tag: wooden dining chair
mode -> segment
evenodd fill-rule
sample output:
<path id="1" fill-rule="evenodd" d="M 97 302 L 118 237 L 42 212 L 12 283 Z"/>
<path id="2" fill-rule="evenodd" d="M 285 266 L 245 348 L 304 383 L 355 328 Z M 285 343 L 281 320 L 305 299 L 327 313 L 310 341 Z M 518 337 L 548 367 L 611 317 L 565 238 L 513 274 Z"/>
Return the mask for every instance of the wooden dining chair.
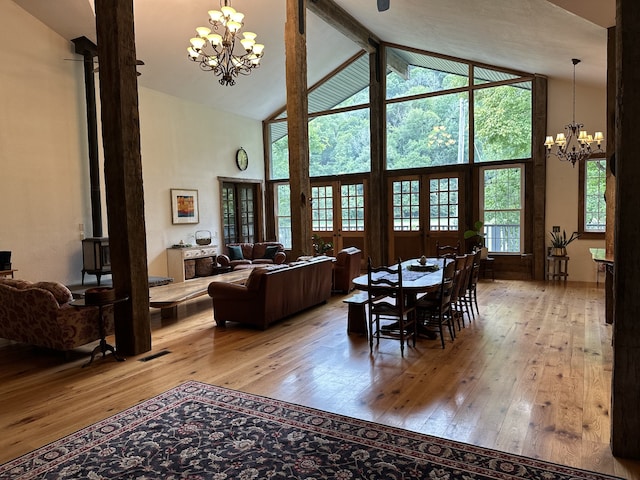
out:
<path id="1" fill-rule="evenodd" d="M 459 241 L 454 245 L 440 245 L 438 240 L 436 242 L 436 254 L 438 258 L 454 258 L 461 254 L 461 246 Z"/>
<path id="2" fill-rule="evenodd" d="M 463 258 L 463 262 L 461 265 L 462 272 L 460 276 L 456 299 L 456 308 L 459 314 L 458 317 L 458 321 L 461 322 L 463 328 L 465 325 L 465 313 L 469 321 L 471 324 L 471 314 L 472 308 L 469 303 L 467 295 L 468 287 L 472 273 L 474 261 L 474 254 L 466 254 L 460 258 Z M 459 324 L 459 331 L 460 329 L 460 322 Z"/>
<path id="3" fill-rule="evenodd" d="M 473 256 L 473 263 L 471 272 L 467 288 L 465 295 L 467 301 L 469 305 L 472 316 L 475 320 L 475 314 L 473 308 L 475 305 L 475 311 L 479 314 L 477 299 L 477 285 L 479 280 L 480 270 L 480 264 L 481 250 L 477 250 Z"/>
<path id="4" fill-rule="evenodd" d="M 419 327 L 431 331 L 436 331 L 439 335 L 441 340 L 442 348 L 445 349 L 444 332 L 443 326 L 447 326 L 452 342 L 455 337 L 454 319 L 452 305 L 452 298 L 456 273 L 456 264 L 455 260 L 443 258 L 442 279 L 439 290 L 436 295 L 426 295 L 417 300 L 416 305 L 416 314 Z"/>
<path id="5" fill-rule="evenodd" d="M 413 337 L 413 346 L 415 346 L 417 333 L 414 306 L 408 305 L 407 297 L 403 288 L 402 269 L 402 263 L 399 258 L 396 266 L 385 266 L 373 267 L 370 257 L 367 264 L 368 286 L 367 290 L 369 299 L 368 305 L 369 313 L 368 323 L 370 351 L 373 352 L 373 340 L 375 336 L 378 346 L 381 338 L 392 338 L 400 340 L 401 355 L 404 356 L 404 345 L 409 343 L 409 339 Z"/>

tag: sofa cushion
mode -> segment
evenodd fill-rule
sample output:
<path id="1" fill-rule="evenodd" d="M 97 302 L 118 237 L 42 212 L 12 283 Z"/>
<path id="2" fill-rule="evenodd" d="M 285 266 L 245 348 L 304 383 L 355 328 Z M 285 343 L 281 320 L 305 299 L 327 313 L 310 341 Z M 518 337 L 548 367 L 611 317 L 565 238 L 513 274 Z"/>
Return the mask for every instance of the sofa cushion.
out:
<path id="1" fill-rule="evenodd" d="M 239 245 L 230 245 L 228 246 L 229 256 L 230 260 L 243 260 L 244 258 L 242 250 L 242 247 Z"/>
<path id="2" fill-rule="evenodd" d="M 55 282 L 43 282 L 45 281 L 32 284 L 31 287 L 43 289 L 51 292 L 58 303 L 60 305 L 71 302 L 73 298 L 71 291 L 65 286 L 59 283 Z"/>
<path id="3" fill-rule="evenodd" d="M 16 279 L 5 277 L 0 277 L 0 284 L 6 285 L 15 288 L 19 289 L 23 289 L 29 286 L 31 286 L 31 282 L 26 281 L 24 280 Z"/>
<path id="4" fill-rule="evenodd" d="M 276 245 L 270 245 L 266 247 L 265 252 L 261 258 L 273 260 L 276 254 L 279 250 L 279 247 Z"/>

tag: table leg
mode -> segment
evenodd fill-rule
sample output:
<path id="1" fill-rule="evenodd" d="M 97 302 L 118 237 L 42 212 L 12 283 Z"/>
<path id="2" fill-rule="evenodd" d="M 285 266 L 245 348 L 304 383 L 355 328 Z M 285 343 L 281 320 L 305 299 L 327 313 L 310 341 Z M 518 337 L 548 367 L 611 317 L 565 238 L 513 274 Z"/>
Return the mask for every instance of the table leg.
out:
<path id="1" fill-rule="evenodd" d="M 124 361 L 125 359 L 118 354 L 113 346 L 107 343 L 106 338 L 105 324 L 103 314 L 103 305 L 98 305 L 99 313 L 99 324 L 101 339 L 99 344 L 94 349 L 91 354 L 91 358 L 83 367 L 89 366 L 93 361 L 95 357 L 96 353 L 101 352 L 104 359 L 108 351 L 112 352 L 113 357 L 118 361 Z"/>

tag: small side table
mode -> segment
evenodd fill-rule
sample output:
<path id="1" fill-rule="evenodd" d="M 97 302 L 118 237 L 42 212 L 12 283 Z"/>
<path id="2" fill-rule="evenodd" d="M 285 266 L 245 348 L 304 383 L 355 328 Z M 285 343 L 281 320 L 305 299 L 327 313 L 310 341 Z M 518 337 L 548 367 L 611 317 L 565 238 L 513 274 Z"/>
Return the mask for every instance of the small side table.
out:
<path id="1" fill-rule="evenodd" d="M 0 277 L 9 277 L 14 278 L 14 272 L 18 270 L 15 269 L 11 269 L 7 270 L 0 270 Z"/>
<path id="2" fill-rule="evenodd" d="M 495 281 L 495 277 L 494 262 L 496 260 L 492 257 L 480 258 L 480 276 L 484 279 L 488 278 L 489 274 L 491 275 L 492 281 Z"/>
<path id="3" fill-rule="evenodd" d="M 552 281 L 558 280 L 566 283 L 568 275 L 568 262 L 571 257 L 565 256 L 547 256 L 547 280 Z"/>
<path id="4" fill-rule="evenodd" d="M 106 334 L 105 321 L 103 313 L 104 307 L 129 300 L 129 296 L 125 296 L 114 299 L 98 302 L 86 303 L 84 299 L 78 299 L 71 302 L 70 305 L 79 308 L 98 307 L 98 317 L 100 333 L 100 343 L 94 349 L 91 354 L 91 358 L 83 367 L 90 365 L 93 361 L 96 353 L 101 352 L 104 359 L 107 351 L 111 351 L 116 361 L 124 361 L 125 359 L 119 356 L 115 348 L 106 342 Z"/>

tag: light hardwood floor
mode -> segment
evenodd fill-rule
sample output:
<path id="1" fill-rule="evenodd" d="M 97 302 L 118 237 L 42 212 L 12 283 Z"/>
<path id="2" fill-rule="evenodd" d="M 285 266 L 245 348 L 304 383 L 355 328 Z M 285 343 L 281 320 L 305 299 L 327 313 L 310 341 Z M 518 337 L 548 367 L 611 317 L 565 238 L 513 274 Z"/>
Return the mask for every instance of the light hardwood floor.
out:
<path id="1" fill-rule="evenodd" d="M 337 294 L 325 305 L 276 324 L 264 332 L 229 323 L 225 330 L 215 328 L 208 296 L 180 305 L 177 320 L 162 320 L 158 311 L 152 309 L 153 351 L 117 364 L 110 356 L 82 369 L 92 345 L 84 348 L 66 362 L 55 354 L 4 341 L 0 345 L 0 462 L 7 461 L 191 379 L 279 399 L 428 434 L 628 478 L 640 479 L 640 462 L 613 458 L 609 446 L 609 418 L 612 357 L 610 327 L 604 323 L 604 291 L 593 284 L 552 285 L 544 283 L 496 280 L 479 283 L 480 315 L 441 350 L 440 341 L 420 339 L 416 347 L 407 349 L 402 359 L 397 341 L 383 339 L 371 356 L 366 338 L 346 333 L 346 307 Z M 141 358 L 165 350 L 171 352 L 144 363 Z"/>

